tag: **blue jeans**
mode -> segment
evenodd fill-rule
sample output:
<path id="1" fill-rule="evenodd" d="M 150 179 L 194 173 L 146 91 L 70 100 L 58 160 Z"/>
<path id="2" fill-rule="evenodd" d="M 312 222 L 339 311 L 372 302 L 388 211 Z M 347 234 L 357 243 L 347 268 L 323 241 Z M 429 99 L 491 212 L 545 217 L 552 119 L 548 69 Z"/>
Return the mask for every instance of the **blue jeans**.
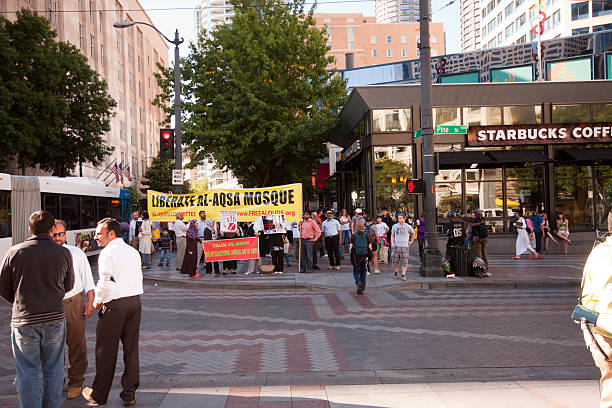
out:
<path id="1" fill-rule="evenodd" d="M 341 241 L 340 250 L 340 254 L 341 258 L 344 258 L 343 251 L 343 247 L 346 245 L 347 249 L 350 244 L 351 235 L 351 231 L 350 229 L 348 230 L 342 230 L 341 237 L 342 243 Z"/>
<path id="2" fill-rule="evenodd" d="M 304 271 L 312 270 L 313 264 L 313 242 L 307 239 L 301 239 L 301 270 Z"/>
<path id="3" fill-rule="evenodd" d="M 64 352 L 66 333 L 64 319 L 55 321 L 11 328 L 11 339 L 16 368 L 16 385 L 19 396 L 20 406 L 26 408 L 34 407 L 53 408 L 61 406 L 64 375 Z M 39 372 L 42 368 L 43 376 L 42 402 L 39 381 Z"/>
<path id="4" fill-rule="evenodd" d="M 167 248 L 164 248 L 160 249 L 161 253 L 159 263 L 162 264 L 164 263 L 164 258 L 165 260 L 165 262 L 168 263 L 170 262 L 170 256 L 169 249 Z"/>
<path id="5" fill-rule="evenodd" d="M 362 284 L 362 290 L 365 290 L 366 286 L 366 257 L 355 257 L 355 264 L 353 267 L 353 273 L 356 285 Z"/>
<path id="6" fill-rule="evenodd" d="M 143 262 L 145 267 L 150 267 L 151 265 L 151 254 L 141 253 L 142 259 L 143 257 Z"/>

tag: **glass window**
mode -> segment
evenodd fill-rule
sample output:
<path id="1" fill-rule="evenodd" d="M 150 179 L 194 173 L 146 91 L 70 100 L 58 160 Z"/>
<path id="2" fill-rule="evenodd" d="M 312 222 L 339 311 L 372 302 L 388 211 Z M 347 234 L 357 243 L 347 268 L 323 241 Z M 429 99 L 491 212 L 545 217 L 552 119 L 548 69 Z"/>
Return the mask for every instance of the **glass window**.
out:
<path id="1" fill-rule="evenodd" d="M 506 204 L 508 209 L 513 213 L 521 209 L 525 214 L 533 213 L 538 209 L 543 208 L 544 204 L 543 167 L 539 166 L 532 167 L 527 165 L 526 167 L 507 168 L 506 173 L 507 177 Z M 503 200 L 500 204 L 503 204 Z"/>
<path id="2" fill-rule="evenodd" d="M 412 131 L 411 109 L 390 109 L 388 110 L 373 110 L 373 132 L 383 132 L 406 131 Z"/>
<path id="3" fill-rule="evenodd" d="M 460 125 L 460 108 L 433 108 L 433 117 L 434 125 Z"/>
<path id="4" fill-rule="evenodd" d="M 464 123 L 468 126 L 480 126 L 497 125 L 501 125 L 501 107 L 468 107 L 463 109 L 463 113 Z"/>
<path id="5" fill-rule="evenodd" d="M 526 18 L 525 14 L 522 14 L 517 18 L 516 22 L 516 26 L 517 32 L 526 22 Z"/>
<path id="6" fill-rule="evenodd" d="M 354 38 L 354 28 L 350 27 L 347 30 L 347 35 L 349 40 L 355 39 Z"/>
<path id="7" fill-rule="evenodd" d="M 553 27 L 556 27 L 560 22 L 560 12 L 558 9 L 557 11 L 553 13 Z"/>
<path id="8" fill-rule="evenodd" d="M 79 208 L 79 201 L 77 197 L 73 196 L 68 196 L 64 195 L 60 197 L 60 218 L 67 224 L 68 230 L 80 229 Z"/>
<path id="9" fill-rule="evenodd" d="M 402 37 L 401 35 L 401 43 L 405 44 L 406 42 L 407 44 L 407 36 L 403 35 Z"/>
<path id="10" fill-rule="evenodd" d="M 594 122 L 612 122 L 612 104 L 593 104 L 593 118 Z"/>
<path id="11" fill-rule="evenodd" d="M 105 198 L 98 198 L 97 201 L 97 215 L 95 219 L 100 220 L 104 218 L 111 217 L 110 204 L 110 203 L 109 199 Z"/>
<path id="12" fill-rule="evenodd" d="M 372 51 L 372 57 L 377 57 L 377 51 L 378 50 L 374 49 Z"/>
<path id="13" fill-rule="evenodd" d="M 537 105 L 535 106 L 504 106 L 504 125 L 533 124 L 538 124 L 542 123 L 542 106 Z"/>
<path id="14" fill-rule="evenodd" d="M 94 197 L 81 197 L 81 204 L 80 209 L 81 219 L 80 217 L 81 223 L 81 228 L 96 227 L 96 220 L 95 211 L 96 205 Z"/>
<path id="15" fill-rule="evenodd" d="M 436 206 L 438 210 L 438 220 L 440 223 L 444 223 L 446 214 L 450 211 L 461 213 L 462 203 L 462 187 L 460 182 L 445 182 L 443 183 L 436 183 L 435 190 L 436 188 Z"/>
<path id="16" fill-rule="evenodd" d="M 122 220 L 122 207 L 121 200 L 117 199 L 112 199 L 111 201 L 111 205 L 110 216 L 118 220 Z"/>
<path id="17" fill-rule="evenodd" d="M 403 48 L 401 52 L 402 57 L 407 57 L 408 55 L 407 49 Z"/>
<path id="18" fill-rule="evenodd" d="M 413 197 L 405 193 L 405 180 L 412 178 L 413 173 L 412 160 L 412 150 L 411 146 L 390 146 L 386 147 L 374 147 L 374 153 L 376 186 L 376 206 L 378 210 L 383 207 L 387 207 L 392 214 L 401 207 L 414 208 L 413 203 Z"/>
<path id="19" fill-rule="evenodd" d="M 589 16 L 589 12 L 588 1 L 584 1 L 584 2 L 575 3 L 571 5 L 571 21 L 588 18 Z"/>
<path id="20" fill-rule="evenodd" d="M 556 166 L 554 170 L 555 176 L 556 204 L 556 211 L 564 213 L 570 224 L 570 233 L 573 226 L 581 227 L 593 225 L 592 214 L 592 204 L 593 193 L 591 179 L 591 175 L 593 171 L 593 167 L 589 166 Z"/>
<path id="21" fill-rule="evenodd" d="M 12 236 L 11 215 L 12 217 L 11 206 L 11 191 L 0 191 L 0 238 L 5 238 Z"/>
<path id="22" fill-rule="evenodd" d="M 43 194 L 42 200 L 43 210 L 50 212 L 55 218 L 59 218 L 60 216 L 58 204 L 59 197 L 56 195 L 47 194 Z"/>
<path id="23" fill-rule="evenodd" d="M 552 114 L 553 123 L 573 123 L 590 122 L 590 105 L 586 104 L 580 104 L 578 105 L 553 105 L 553 109 Z"/>
<path id="24" fill-rule="evenodd" d="M 371 36 L 370 41 L 371 39 L 371 44 L 376 44 L 377 42 L 377 37 L 375 36 Z"/>
<path id="25" fill-rule="evenodd" d="M 589 27 L 581 27 L 583 28 L 573 29 L 572 31 L 572 35 L 577 35 L 589 33 Z"/>
<path id="26" fill-rule="evenodd" d="M 609 209 L 612 208 L 612 166 L 597 166 L 595 169 L 596 176 L 594 189 L 596 200 L 595 199 L 596 226 L 602 229 L 607 229 L 607 218 Z"/>
<path id="27" fill-rule="evenodd" d="M 466 198 L 466 212 L 472 212 L 477 209 L 482 209 L 487 211 L 492 217 L 496 209 L 502 210 L 500 215 L 503 215 L 502 180 L 497 181 L 466 182 L 465 192 Z M 500 219 L 499 224 L 500 231 L 502 227 L 502 222 Z"/>
<path id="28" fill-rule="evenodd" d="M 392 37 L 391 35 L 387 35 L 386 38 L 386 42 L 388 43 L 392 43 Z"/>
<path id="29" fill-rule="evenodd" d="M 511 3 L 505 8 L 505 16 L 506 18 L 510 16 L 513 13 L 514 9 L 514 5 L 515 4 Z"/>
<path id="30" fill-rule="evenodd" d="M 605 24 L 601 25 L 593 26 L 593 32 L 608 30 L 612 30 L 612 23 L 608 24 Z"/>
<path id="31" fill-rule="evenodd" d="M 392 57 L 392 49 L 387 49 L 387 57 Z"/>
<path id="32" fill-rule="evenodd" d="M 506 27 L 505 31 L 506 39 L 508 39 L 514 32 L 514 24 L 510 24 L 510 25 Z"/>
<path id="33" fill-rule="evenodd" d="M 523 3 L 524 5 L 525 0 L 515 0 L 515 8 L 518 9 Z"/>
<path id="34" fill-rule="evenodd" d="M 612 1 L 608 0 L 604 1 L 592 1 L 592 13 L 593 17 L 601 16 L 611 14 L 612 12 Z"/>

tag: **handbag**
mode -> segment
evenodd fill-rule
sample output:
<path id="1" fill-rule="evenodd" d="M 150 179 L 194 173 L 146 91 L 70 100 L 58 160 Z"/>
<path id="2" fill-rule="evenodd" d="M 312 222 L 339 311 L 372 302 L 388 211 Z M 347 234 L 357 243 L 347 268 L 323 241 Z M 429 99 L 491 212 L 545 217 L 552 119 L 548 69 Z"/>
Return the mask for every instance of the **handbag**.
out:
<path id="1" fill-rule="evenodd" d="M 260 273 L 265 274 L 271 274 L 273 273 L 275 269 L 275 265 L 271 264 L 261 264 L 258 269 Z"/>

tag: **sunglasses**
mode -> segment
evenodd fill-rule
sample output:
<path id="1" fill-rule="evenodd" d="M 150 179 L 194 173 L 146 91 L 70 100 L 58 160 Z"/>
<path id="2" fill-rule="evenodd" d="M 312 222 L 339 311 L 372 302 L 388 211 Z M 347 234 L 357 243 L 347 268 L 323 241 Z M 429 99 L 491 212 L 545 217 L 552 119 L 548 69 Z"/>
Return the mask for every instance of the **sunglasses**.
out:
<path id="1" fill-rule="evenodd" d="M 61 232 L 57 233 L 55 233 L 54 232 L 53 237 L 61 236 L 62 237 L 66 235 L 66 232 Z"/>

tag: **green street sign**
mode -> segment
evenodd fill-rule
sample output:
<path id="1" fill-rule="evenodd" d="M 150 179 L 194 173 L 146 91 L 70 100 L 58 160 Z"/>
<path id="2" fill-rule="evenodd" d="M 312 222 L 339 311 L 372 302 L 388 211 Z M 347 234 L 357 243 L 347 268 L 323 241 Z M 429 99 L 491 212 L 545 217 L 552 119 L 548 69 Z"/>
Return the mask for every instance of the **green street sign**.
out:
<path id="1" fill-rule="evenodd" d="M 459 125 L 455 126 L 435 125 L 434 128 L 434 134 L 467 134 L 467 126 L 463 126 Z M 414 133 L 414 138 L 415 140 L 422 137 L 422 129 L 417 129 Z"/>

